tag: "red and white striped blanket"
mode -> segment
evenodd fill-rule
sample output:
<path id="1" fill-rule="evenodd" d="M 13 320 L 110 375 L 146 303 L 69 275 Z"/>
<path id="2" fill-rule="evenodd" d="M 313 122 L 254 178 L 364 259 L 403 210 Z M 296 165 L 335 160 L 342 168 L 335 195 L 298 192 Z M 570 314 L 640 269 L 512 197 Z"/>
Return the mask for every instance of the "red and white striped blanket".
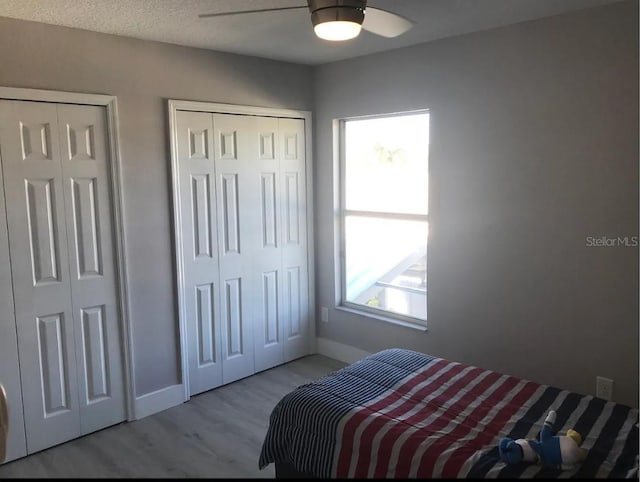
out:
<path id="1" fill-rule="evenodd" d="M 615 477 L 638 477 L 638 411 L 629 407 L 503 374 L 407 350 L 389 349 L 375 354 L 296 390 L 283 398 L 273 411 L 259 462 L 261 469 L 273 462 L 284 462 L 304 473 L 325 478 L 426 478 Z M 557 412 L 556 429 L 560 433 L 572 427 L 584 437 L 582 445 L 587 451 L 587 459 L 575 469 L 566 471 L 545 468 L 532 464 L 506 465 L 499 459 L 497 446 L 500 438 L 535 438 L 551 408 Z"/>

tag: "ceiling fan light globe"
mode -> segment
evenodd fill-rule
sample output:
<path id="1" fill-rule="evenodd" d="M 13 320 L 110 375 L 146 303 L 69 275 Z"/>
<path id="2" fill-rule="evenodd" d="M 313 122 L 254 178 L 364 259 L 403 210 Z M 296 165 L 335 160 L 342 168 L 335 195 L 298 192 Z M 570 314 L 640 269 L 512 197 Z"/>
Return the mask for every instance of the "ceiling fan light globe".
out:
<path id="1" fill-rule="evenodd" d="M 317 36 L 320 38 L 331 41 L 342 41 L 351 39 L 357 37 L 361 30 L 361 25 L 355 22 L 349 21 L 329 21 L 314 26 L 314 30 Z"/>
<path id="2" fill-rule="evenodd" d="M 359 35 L 364 18 L 364 10 L 361 6 L 366 2 L 354 2 L 354 0 L 340 0 L 347 4 L 335 5 L 335 0 L 331 2 L 326 1 L 322 2 L 316 0 L 310 3 L 311 15 L 311 19 L 316 35 L 320 38 L 333 41 L 339 41 L 351 39 Z"/>

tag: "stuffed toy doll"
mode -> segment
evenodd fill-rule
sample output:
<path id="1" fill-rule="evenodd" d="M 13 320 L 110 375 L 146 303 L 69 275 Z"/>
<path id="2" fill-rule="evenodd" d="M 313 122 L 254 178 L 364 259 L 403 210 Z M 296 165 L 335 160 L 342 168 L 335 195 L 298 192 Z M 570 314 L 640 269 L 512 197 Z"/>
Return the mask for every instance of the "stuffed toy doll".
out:
<path id="1" fill-rule="evenodd" d="M 506 437 L 499 440 L 499 451 L 500 459 L 508 464 L 514 464 L 525 462 L 540 464 L 545 467 L 566 470 L 575 468 L 577 464 L 586 458 L 586 450 L 580 447 L 583 439 L 579 433 L 571 429 L 567 431 L 566 435 L 556 435 L 553 429 L 556 419 L 556 412 L 551 410 L 547 416 L 539 436 L 539 440 L 521 439 L 514 440 Z"/>

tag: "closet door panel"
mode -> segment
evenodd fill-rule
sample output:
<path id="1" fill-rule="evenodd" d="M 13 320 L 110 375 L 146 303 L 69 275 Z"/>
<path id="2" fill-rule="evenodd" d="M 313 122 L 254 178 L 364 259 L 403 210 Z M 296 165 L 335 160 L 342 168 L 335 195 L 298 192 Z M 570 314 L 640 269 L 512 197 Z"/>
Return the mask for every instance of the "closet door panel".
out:
<path id="1" fill-rule="evenodd" d="M 59 147 L 56 105 L 32 102 L 1 101 L 0 106 L 0 140 L 5 188 L 13 286 L 27 446 L 27 451 L 31 453 L 78 436 L 80 427 L 73 319 L 67 249 L 67 233 L 65 227 L 65 205 Z"/>
<path id="2" fill-rule="evenodd" d="M 111 209 L 112 205 L 109 174 L 109 158 L 106 135 L 106 113 L 103 107 L 92 106 L 58 105 L 59 134 L 68 249 L 78 384 L 82 435 L 125 420 L 124 381 L 122 359 L 120 318 L 118 313 L 117 286 L 114 249 L 114 233 Z"/>
<path id="3" fill-rule="evenodd" d="M 24 421 L 22 404 L 20 374 L 19 370 L 17 340 L 10 263 L 8 239 L 6 220 L 2 170 L 0 168 L 0 384 L 4 386 L 8 400 L 9 410 L 9 430 L 7 442 L 7 448 L 4 463 L 26 455 L 26 441 L 24 429 Z M 2 161 L 0 144 L 0 166 Z"/>
<path id="4" fill-rule="evenodd" d="M 307 224 L 305 134 L 303 119 L 291 119 L 279 118 L 278 122 L 280 154 L 280 177 L 281 181 L 280 200 L 282 222 L 280 227 L 282 262 L 282 282 L 281 289 L 282 317 L 284 328 L 284 362 L 309 354 L 309 326 L 312 321 L 309 300 Z"/>
<path id="5" fill-rule="evenodd" d="M 213 135 L 212 114 L 206 113 L 179 111 L 177 115 L 177 155 L 180 204 L 180 228 L 182 235 L 181 262 L 183 273 L 179 281 L 183 295 L 183 307 L 185 313 L 188 360 L 189 394 L 194 395 L 221 385 L 222 381 L 222 357 L 220 311 L 220 279 L 218 265 L 218 250 L 215 175 L 215 168 L 213 152 Z"/>
<path id="6" fill-rule="evenodd" d="M 269 117 L 253 117 L 252 122 L 252 132 L 253 142 L 258 146 L 258 156 L 253 163 L 254 177 L 259 183 L 256 187 L 259 195 L 254 209 L 260 214 L 257 227 L 259 235 L 250 238 L 255 255 L 255 267 L 257 279 L 255 304 L 254 331 L 255 371 L 261 371 L 283 363 L 284 359 L 282 290 L 282 238 L 281 234 L 282 214 L 280 207 L 280 160 L 278 126 L 278 119 Z"/>
<path id="7" fill-rule="evenodd" d="M 252 134 L 252 116 L 213 114 L 216 184 L 218 200 L 219 263 L 221 292 L 221 322 L 223 369 L 223 384 L 254 374 L 254 356 L 253 329 L 256 292 L 255 250 L 251 247 L 259 235 L 260 214 L 257 208 L 259 196 L 259 179 L 254 165 L 259 157 L 259 145 Z"/>

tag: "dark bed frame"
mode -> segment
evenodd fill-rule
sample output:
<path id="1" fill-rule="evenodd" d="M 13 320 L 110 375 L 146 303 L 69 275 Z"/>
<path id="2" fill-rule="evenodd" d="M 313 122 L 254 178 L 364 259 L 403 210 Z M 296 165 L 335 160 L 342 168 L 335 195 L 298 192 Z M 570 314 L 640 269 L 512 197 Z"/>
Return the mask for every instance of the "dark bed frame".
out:
<path id="1" fill-rule="evenodd" d="M 281 479 L 318 478 L 314 476 L 306 473 L 297 471 L 294 466 L 285 462 L 275 462 L 275 466 L 276 478 Z"/>

